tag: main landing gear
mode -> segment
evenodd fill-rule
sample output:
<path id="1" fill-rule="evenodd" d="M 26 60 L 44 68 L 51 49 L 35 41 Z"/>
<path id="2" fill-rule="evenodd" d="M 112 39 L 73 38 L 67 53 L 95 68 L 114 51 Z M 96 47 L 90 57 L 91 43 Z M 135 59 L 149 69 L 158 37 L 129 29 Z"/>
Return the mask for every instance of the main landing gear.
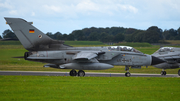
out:
<path id="1" fill-rule="evenodd" d="M 127 71 L 125 74 L 126 77 L 130 77 L 131 75 L 129 71 L 129 67 L 131 66 L 125 66 L 125 71 Z"/>
<path id="2" fill-rule="evenodd" d="M 77 75 L 81 77 L 85 76 L 85 72 L 83 70 L 79 70 L 77 74 L 76 70 L 72 69 L 69 74 L 71 76 L 76 76 Z"/>
<path id="3" fill-rule="evenodd" d="M 166 75 L 166 71 L 164 71 L 164 69 L 161 71 L 161 75 L 164 76 Z M 178 71 L 178 75 L 180 76 L 180 68 Z"/>
<path id="4" fill-rule="evenodd" d="M 166 71 L 164 69 L 161 71 L 161 75 L 165 75 L 164 76 L 166 75 Z"/>

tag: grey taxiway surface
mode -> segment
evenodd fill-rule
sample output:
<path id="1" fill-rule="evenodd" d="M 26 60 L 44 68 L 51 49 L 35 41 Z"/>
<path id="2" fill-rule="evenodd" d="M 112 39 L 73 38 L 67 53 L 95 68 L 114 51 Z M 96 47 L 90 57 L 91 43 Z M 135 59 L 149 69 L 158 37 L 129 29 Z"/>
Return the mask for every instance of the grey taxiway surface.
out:
<path id="1" fill-rule="evenodd" d="M 69 72 L 53 72 L 37 71 L 0 71 L 0 75 L 25 75 L 40 76 L 69 76 Z M 125 77 L 125 73 L 98 73 L 92 72 L 94 73 L 90 72 L 86 72 L 86 76 L 85 74 L 86 78 L 87 76 L 98 77 Z M 135 73 L 131 73 L 131 77 L 180 77 L 176 74 L 167 74 L 166 76 L 162 76 L 159 74 L 149 74 Z"/>

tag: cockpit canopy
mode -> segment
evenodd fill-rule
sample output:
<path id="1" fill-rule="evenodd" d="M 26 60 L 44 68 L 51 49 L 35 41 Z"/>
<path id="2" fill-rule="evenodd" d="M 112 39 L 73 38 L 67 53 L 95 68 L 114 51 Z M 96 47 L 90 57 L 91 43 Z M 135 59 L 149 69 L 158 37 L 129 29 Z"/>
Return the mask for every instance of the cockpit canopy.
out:
<path id="1" fill-rule="evenodd" d="M 143 53 L 137 50 L 132 47 L 126 46 L 107 46 L 107 49 L 111 51 L 125 51 L 130 52 Z"/>
<path id="2" fill-rule="evenodd" d="M 163 47 L 161 48 L 155 52 L 174 52 L 174 48 L 172 47 Z"/>

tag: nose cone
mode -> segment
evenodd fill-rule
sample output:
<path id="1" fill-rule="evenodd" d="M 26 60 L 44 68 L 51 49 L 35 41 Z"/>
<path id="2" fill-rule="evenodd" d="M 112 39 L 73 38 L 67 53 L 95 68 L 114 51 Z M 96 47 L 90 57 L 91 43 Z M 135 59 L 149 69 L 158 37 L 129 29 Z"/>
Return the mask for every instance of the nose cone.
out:
<path id="1" fill-rule="evenodd" d="M 158 64 L 166 62 L 165 61 L 153 56 L 152 55 L 152 60 L 151 65 L 155 65 Z"/>

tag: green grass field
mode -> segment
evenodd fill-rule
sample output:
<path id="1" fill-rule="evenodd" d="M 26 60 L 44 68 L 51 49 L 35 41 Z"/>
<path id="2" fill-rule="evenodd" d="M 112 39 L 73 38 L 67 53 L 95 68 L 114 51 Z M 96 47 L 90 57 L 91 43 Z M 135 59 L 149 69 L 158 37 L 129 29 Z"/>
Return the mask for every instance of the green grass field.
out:
<path id="1" fill-rule="evenodd" d="M 125 42 L 121 42 L 123 43 L 119 43 L 115 45 L 126 46 L 139 47 L 152 47 L 152 45 L 148 43 L 138 43 L 140 42 L 133 43 Z"/>
<path id="2" fill-rule="evenodd" d="M 165 40 L 165 42 L 172 44 L 180 44 L 180 40 Z"/>
<path id="3" fill-rule="evenodd" d="M 8 101 L 12 100 L 19 101 L 34 101 L 38 100 L 45 101 L 43 100 L 58 101 L 113 101 L 179 101 L 180 97 L 180 91 L 179 93 L 180 85 L 179 78 L 162 78 L 150 77 L 152 78 L 146 77 L 133 77 L 129 78 L 121 77 L 72 77 L 52 76 L 0 76 L 0 100 L 3 101 Z"/>
<path id="4" fill-rule="evenodd" d="M 0 45 L 21 45 L 20 41 L 0 41 Z"/>

